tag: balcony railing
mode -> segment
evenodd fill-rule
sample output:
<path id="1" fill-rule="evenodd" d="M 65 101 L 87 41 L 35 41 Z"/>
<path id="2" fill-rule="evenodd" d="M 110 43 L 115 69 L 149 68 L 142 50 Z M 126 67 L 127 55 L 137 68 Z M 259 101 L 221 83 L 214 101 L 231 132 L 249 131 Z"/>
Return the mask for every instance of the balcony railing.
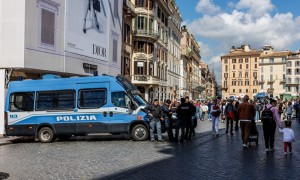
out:
<path id="1" fill-rule="evenodd" d="M 158 32 L 153 30 L 139 30 L 135 29 L 133 33 L 133 35 L 138 36 L 146 36 L 151 37 L 155 39 L 158 39 L 160 36 Z"/>
<path id="2" fill-rule="evenodd" d="M 139 83 L 150 84 L 158 84 L 160 83 L 159 79 L 156 78 L 152 76 L 146 75 L 134 75 L 133 78 L 134 81 L 138 81 Z"/>

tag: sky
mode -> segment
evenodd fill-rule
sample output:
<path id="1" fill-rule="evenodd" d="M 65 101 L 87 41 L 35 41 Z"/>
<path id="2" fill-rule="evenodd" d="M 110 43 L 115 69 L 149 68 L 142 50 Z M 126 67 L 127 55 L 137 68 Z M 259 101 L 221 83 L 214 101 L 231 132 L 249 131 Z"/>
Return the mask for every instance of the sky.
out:
<path id="1" fill-rule="evenodd" d="M 275 51 L 289 50 L 295 52 L 300 49 L 300 0 L 175 0 L 181 14 L 183 20 L 181 25 L 186 25 L 189 32 L 193 34 L 200 47 L 202 60 L 209 65 L 209 69 L 214 70 L 218 84 L 221 84 L 221 64 L 220 55 L 228 54 L 232 46 L 239 47 L 244 44 L 249 44 L 252 49 L 261 50 L 264 45 L 272 45 Z"/>

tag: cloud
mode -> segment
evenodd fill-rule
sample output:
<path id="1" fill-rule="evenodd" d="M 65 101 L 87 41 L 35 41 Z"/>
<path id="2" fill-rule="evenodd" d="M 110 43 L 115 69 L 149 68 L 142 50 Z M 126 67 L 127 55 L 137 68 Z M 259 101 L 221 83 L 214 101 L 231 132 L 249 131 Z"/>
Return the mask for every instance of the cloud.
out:
<path id="1" fill-rule="evenodd" d="M 212 3 L 212 0 L 200 0 L 195 8 L 197 12 L 199 12 L 205 14 L 216 14 L 221 12 L 221 8 Z"/>
<path id="2" fill-rule="evenodd" d="M 222 54 L 220 54 L 216 56 L 213 56 L 211 59 L 204 61 L 208 64 L 210 72 L 212 72 L 213 71 L 215 75 L 217 83 L 219 84 L 217 85 L 221 85 L 222 70 L 222 66 L 221 62 L 220 57 Z"/>
<path id="3" fill-rule="evenodd" d="M 263 45 L 268 44 L 272 45 L 277 50 L 285 50 L 294 43 L 300 40 L 300 33 L 299 29 L 300 25 L 300 17 L 293 17 L 293 14 L 289 13 L 277 13 L 272 16 L 268 13 L 264 13 L 264 15 L 257 17 L 252 11 L 244 12 L 238 10 L 234 10 L 230 13 L 222 13 L 215 15 L 204 15 L 203 17 L 187 22 L 187 27 L 191 33 L 200 38 L 209 38 L 212 40 L 217 41 L 225 47 L 238 46 L 245 43 L 249 44 L 253 47 L 261 48 Z M 265 11 L 270 10 L 270 5 L 269 8 L 265 7 Z M 247 0 L 242 0 L 239 2 L 246 1 Z M 227 51 L 230 49 L 225 49 L 223 50 Z"/>
<path id="4" fill-rule="evenodd" d="M 200 48 L 200 53 L 203 59 L 204 58 L 205 60 L 205 57 L 211 56 L 213 53 L 210 48 L 209 45 L 204 43 L 200 41 L 196 42 L 199 44 Z"/>
<path id="5" fill-rule="evenodd" d="M 266 13 L 272 11 L 275 7 L 271 2 L 271 0 L 240 0 L 235 6 L 237 10 L 245 10 L 249 13 L 253 15 L 258 17 L 265 14 Z"/>

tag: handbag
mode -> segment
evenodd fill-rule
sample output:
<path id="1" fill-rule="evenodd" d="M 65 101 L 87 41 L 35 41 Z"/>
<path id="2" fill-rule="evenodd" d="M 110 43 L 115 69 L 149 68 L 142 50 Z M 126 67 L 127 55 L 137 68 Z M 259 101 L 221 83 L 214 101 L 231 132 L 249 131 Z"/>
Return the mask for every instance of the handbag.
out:
<path id="1" fill-rule="evenodd" d="M 231 111 L 227 113 L 227 118 L 231 119 L 231 120 L 235 119 L 235 116 L 233 111 Z"/>

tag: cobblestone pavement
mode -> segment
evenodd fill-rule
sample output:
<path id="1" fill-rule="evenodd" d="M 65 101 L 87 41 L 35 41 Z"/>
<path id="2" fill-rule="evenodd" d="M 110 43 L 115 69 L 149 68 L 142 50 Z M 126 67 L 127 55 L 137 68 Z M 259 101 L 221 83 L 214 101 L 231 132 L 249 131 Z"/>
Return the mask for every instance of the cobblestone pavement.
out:
<path id="1" fill-rule="evenodd" d="M 263 139 L 260 125 L 258 124 L 260 135 L 259 148 L 254 145 L 247 149 L 243 149 L 242 146 L 239 133 L 232 136 L 225 133 L 224 129 L 220 131 L 221 135 L 217 138 L 213 138 L 209 131 L 211 123 L 207 121 L 201 121 L 197 129 L 197 134 L 192 141 L 182 143 L 174 144 L 166 142 L 162 143 L 139 142 L 129 141 L 122 137 L 107 137 L 91 136 L 83 138 L 74 138 L 69 141 L 59 141 L 49 144 L 44 144 L 32 141 L 20 142 L 9 145 L 0 146 L 0 172 L 4 172 L 9 173 L 9 179 L 161 179 L 165 178 L 174 179 L 284 179 L 299 179 L 299 174 L 298 169 L 300 165 L 300 146 L 297 141 L 293 144 L 294 152 L 292 155 L 284 156 L 281 134 L 277 133 L 276 146 L 276 152 L 267 155 L 263 146 Z M 296 139 L 300 135 L 299 131 L 300 125 L 294 121 L 293 128 L 296 134 Z M 223 128 L 224 124 L 219 124 Z"/>

